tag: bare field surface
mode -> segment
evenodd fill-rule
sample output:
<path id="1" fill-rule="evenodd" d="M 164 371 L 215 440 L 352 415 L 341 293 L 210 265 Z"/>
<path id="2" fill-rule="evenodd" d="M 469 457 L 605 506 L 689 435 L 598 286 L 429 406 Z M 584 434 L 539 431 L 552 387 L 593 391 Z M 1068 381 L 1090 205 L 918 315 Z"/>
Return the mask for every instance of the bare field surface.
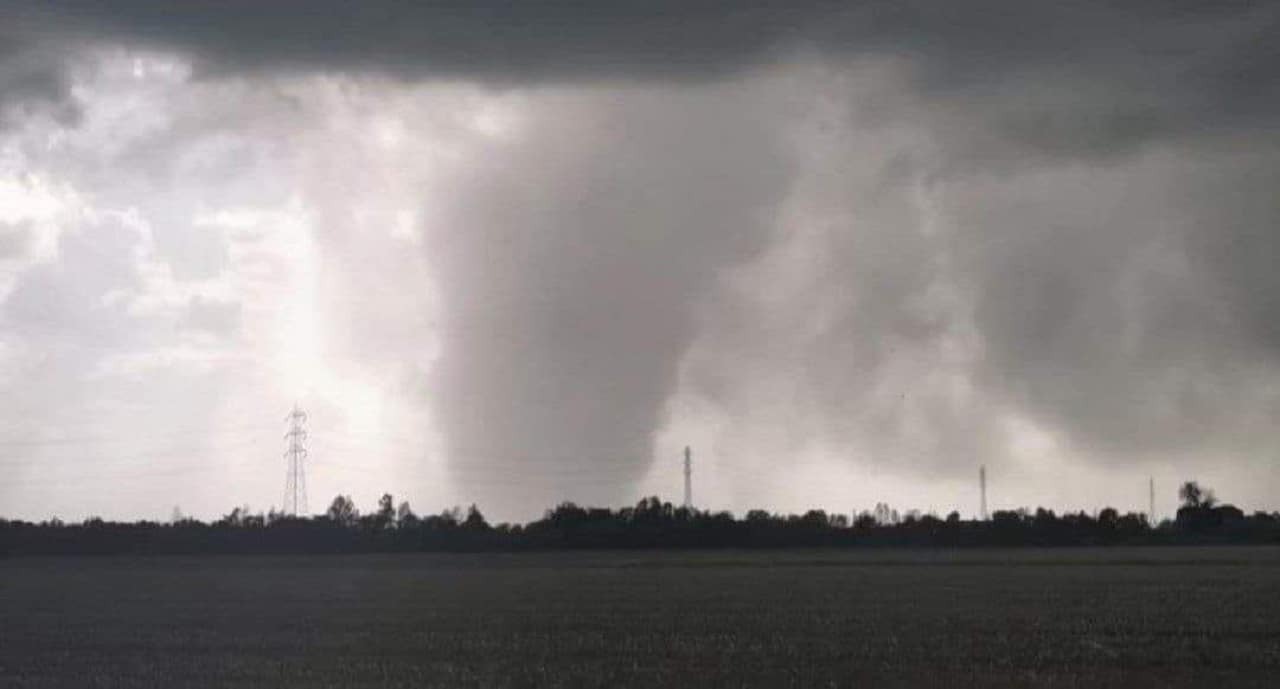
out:
<path id="1" fill-rule="evenodd" d="M 554 553 L 534 554 L 0 559 L 0 687 L 377 687 L 689 686 L 701 687 L 990 686 L 1066 687 L 1280 686 L 1280 548 L 1131 548 L 1127 549 Z"/>

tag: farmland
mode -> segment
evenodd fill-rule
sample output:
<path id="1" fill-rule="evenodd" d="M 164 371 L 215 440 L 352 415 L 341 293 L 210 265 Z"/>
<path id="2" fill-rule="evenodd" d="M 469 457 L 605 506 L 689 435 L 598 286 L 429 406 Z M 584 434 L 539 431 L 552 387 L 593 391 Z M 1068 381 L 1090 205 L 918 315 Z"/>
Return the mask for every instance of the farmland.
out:
<path id="1" fill-rule="evenodd" d="M 536 554 L 39 558 L 0 559 L 0 687 L 223 686 L 351 687 L 356 686 L 886 686 L 1271 686 L 1280 673 L 1280 548 L 1142 548 L 1138 549 L 609 552 Z"/>

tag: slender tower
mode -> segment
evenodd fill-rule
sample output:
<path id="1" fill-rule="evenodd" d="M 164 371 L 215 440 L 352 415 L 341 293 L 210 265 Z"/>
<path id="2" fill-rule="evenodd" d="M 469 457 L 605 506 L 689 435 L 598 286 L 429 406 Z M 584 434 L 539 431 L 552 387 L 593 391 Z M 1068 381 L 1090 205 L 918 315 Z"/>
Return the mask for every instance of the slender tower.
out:
<path id="1" fill-rule="evenodd" d="M 307 433 L 304 427 L 307 419 L 307 414 L 296 405 L 284 419 L 290 426 L 284 437 L 289 443 L 284 455 L 288 463 L 282 511 L 293 516 L 306 513 L 307 507 L 305 470 L 304 461 L 307 455 L 305 444 Z"/>
<path id="2" fill-rule="evenodd" d="M 1154 528 L 1156 525 L 1156 520 L 1154 507 L 1155 505 L 1154 477 L 1149 477 L 1149 506 L 1148 517 L 1149 525 Z"/>
<path id="3" fill-rule="evenodd" d="M 987 504 L 986 480 L 985 465 L 980 467 L 980 519 L 984 521 L 989 519 Z"/>
<path id="4" fill-rule="evenodd" d="M 683 504 L 686 509 L 693 509 L 691 480 L 692 470 L 691 448 L 687 446 L 684 450 L 684 464 L 683 468 L 684 476 L 684 500 Z"/>

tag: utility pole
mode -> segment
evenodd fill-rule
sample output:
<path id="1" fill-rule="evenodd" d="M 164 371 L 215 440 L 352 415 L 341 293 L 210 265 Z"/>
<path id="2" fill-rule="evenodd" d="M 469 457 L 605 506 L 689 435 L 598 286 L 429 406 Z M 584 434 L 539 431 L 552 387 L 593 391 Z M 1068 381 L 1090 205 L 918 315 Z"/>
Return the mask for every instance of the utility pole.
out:
<path id="1" fill-rule="evenodd" d="M 1148 516 L 1149 524 L 1153 529 L 1156 525 L 1155 508 L 1154 476 L 1149 477 L 1149 509 Z"/>
<path id="2" fill-rule="evenodd" d="M 284 437 L 289 443 L 284 455 L 288 462 L 282 512 L 295 516 L 307 513 L 306 481 L 304 461 L 307 456 L 305 445 L 307 433 L 304 427 L 307 420 L 307 414 L 295 404 L 292 410 L 284 419 L 290 426 Z"/>
<path id="3" fill-rule="evenodd" d="M 692 470 L 691 447 L 686 446 L 684 452 L 684 507 L 687 509 L 693 509 L 691 478 Z"/>
<path id="4" fill-rule="evenodd" d="M 987 503 L 986 480 L 985 465 L 980 467 L 980 519 L 986 522 L 989 518 Z"/>

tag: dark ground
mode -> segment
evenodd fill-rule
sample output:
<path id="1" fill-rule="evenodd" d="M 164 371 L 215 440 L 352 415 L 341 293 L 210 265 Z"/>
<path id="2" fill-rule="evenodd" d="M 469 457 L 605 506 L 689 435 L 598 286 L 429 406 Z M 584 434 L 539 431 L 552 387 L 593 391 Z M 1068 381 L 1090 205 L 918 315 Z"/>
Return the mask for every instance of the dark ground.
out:
<path id="1" fill-rule="evenodd" d="M 634 552 L 582 554 L 0 559 L 0 687 L 213 686 L 349 687 L 354 686 L 797 686 L 1040 686 L 1051 687 L 1280 686 L 1280 548 L 1217 548 L 971 551 Z"/>

